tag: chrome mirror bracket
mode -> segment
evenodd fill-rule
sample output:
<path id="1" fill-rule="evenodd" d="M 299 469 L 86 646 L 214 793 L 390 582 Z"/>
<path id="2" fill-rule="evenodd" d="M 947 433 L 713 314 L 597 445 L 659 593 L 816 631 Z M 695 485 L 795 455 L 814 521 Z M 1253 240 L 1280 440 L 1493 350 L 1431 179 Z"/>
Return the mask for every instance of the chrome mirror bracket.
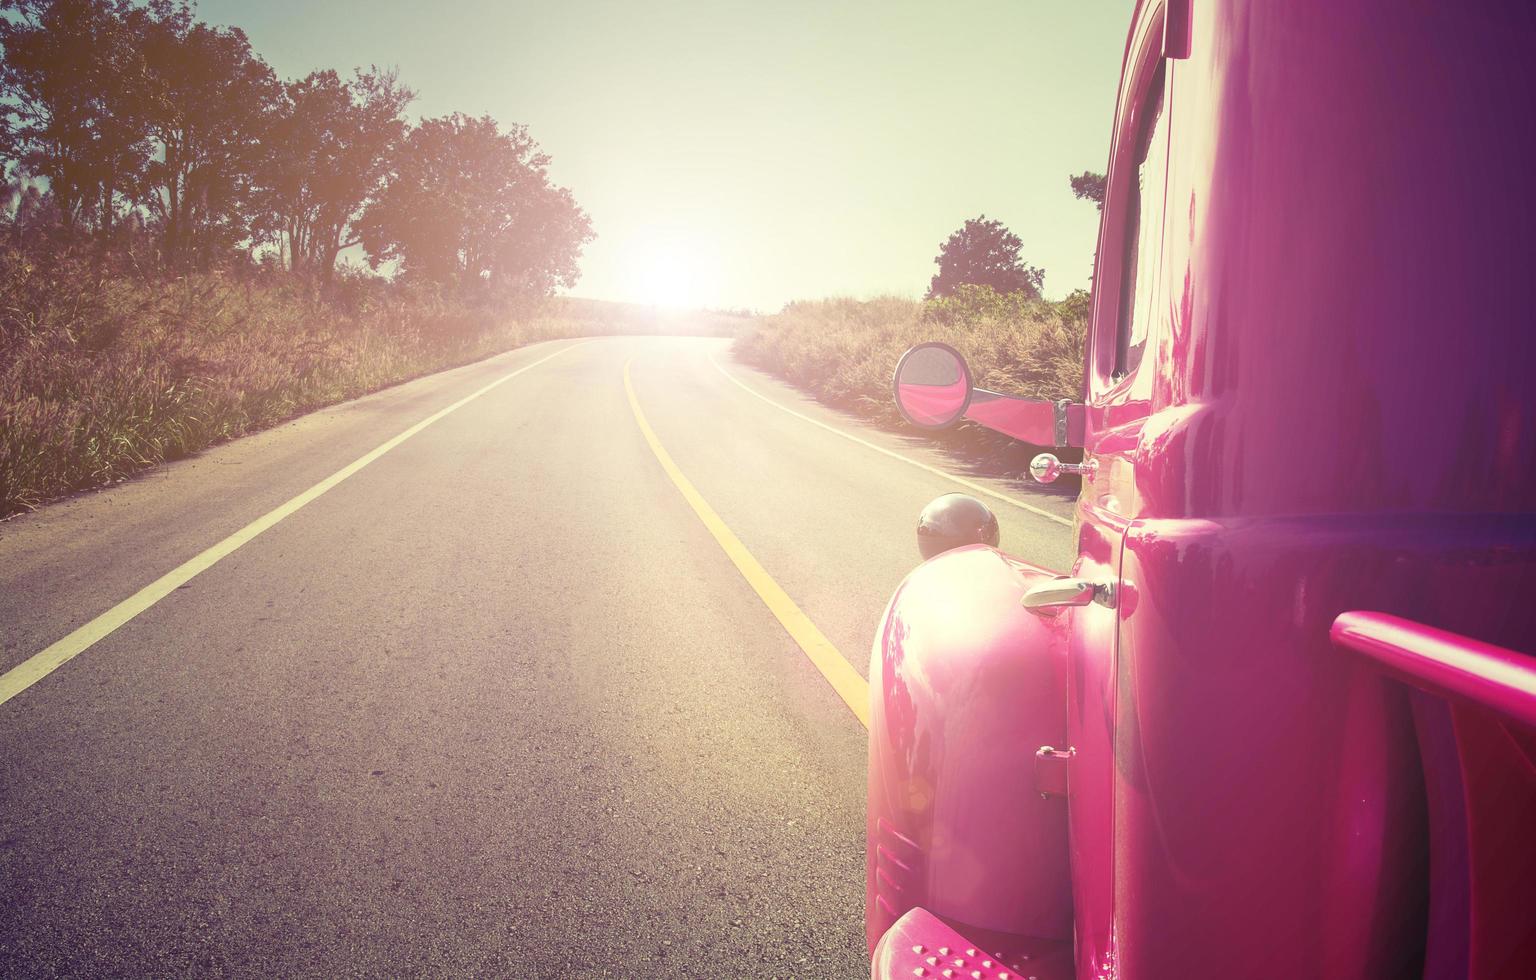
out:
<path id="1" fill-rule="evenodd" d="M 1098 464 L 1096 457 L 1080 464 L 1062 463 L 1053 453 L 1041 453 L 1034 457 L 1029 466 L 1030 473 L 1033 479 L 1042 484 L 1054 483 L 1062 475 L 1078 475 L 1089 481 L 1093 480 L 1097 472 Z"/>

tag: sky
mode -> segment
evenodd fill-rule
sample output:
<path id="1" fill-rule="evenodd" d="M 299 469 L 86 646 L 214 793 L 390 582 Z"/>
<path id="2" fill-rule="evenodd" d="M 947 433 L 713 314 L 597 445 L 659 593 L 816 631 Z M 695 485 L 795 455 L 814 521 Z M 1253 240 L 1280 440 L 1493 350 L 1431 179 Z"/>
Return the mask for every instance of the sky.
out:
<path id="1" fill-rule="evenodd" d="M 458 111 L 524 125 L 552 158 L 550 173 L 591 216 L 597 239 L 586 248 L 574 295 L 668 305 L 775 311 L 788 301 L 840 296 L 922 295 L 941 243 L 969 217 L 999 218 L 1023 241 L 1023 259 L 1046 270 L 1045 293 L 1054 298 L 1089 284 L 1098 212 L 1070 194 L 1068 174 L 1105 168 L 1119 68 L 1133 0 L 816 0 L 672 0 L 571 0 L 542 4 L 488 0 L 324 0 L 200 0 L 199 18 L 245 29 L 255 49 L 286 79 L 322 68 L 393 65 L 417 95 L 413 119 Z"/>

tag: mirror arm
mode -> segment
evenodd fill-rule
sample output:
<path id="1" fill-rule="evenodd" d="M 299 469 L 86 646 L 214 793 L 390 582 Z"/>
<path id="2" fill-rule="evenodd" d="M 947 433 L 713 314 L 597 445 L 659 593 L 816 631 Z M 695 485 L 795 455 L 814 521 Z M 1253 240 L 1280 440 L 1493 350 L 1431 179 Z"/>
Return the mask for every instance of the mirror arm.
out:
<path id="1" fill-rule="evenodd" d="M 1019 398 L 974 387 L 964 417 L 978 424 L 1032 445 L 1058 447 L 1081 447 L 1084 443 L 1086 423 L 1086 407 L 1067 399 L 1052 401 Z"/>

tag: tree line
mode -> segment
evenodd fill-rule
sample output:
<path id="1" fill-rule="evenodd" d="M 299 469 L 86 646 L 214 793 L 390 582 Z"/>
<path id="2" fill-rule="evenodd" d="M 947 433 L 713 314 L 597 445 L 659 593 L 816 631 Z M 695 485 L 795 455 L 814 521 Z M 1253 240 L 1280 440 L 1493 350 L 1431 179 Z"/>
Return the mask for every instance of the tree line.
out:
<path id="1" fill-rule="evenodd" d="M 187 0 L 0 0 L 0 159 L 4 180 L 3 212 L 13 241 L 89 244 L 98 256 L 123 256 L 175 272 L 261 262 L 329 281 L 342 251 L 360 245 L 373 269 L 389 262 L 403 275 L 441 283 L 542 294 L 577 282 L 580 251 L 593 237 L 590 221 L 568 190 L 549 181 L 548 159 L 523 126 L 457 113 L 410 123 L 405 113 L 415 94 L 390 70 L 318 71 L 284 82 L 254 50 L 243 31 L 199 22 Z"/>

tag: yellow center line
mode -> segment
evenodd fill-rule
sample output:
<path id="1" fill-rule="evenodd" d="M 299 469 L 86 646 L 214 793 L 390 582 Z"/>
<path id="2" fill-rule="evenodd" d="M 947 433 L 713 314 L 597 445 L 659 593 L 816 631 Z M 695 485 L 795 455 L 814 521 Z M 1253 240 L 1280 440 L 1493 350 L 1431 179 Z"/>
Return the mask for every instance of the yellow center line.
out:
<path id="1" fill-rule="evenodd" d="M 862 724 L 868 728 L 869 697 L 868 685 L 831 642 L 766 571 L 677 467 L 649 424 L 638 401 L 631 378 L 632 357 L 624 366 L 623 378 L 630 405 L 643 437 L 669 477 L 743 577 Z"/>
<path id="2" fill-rule="evenodd" d="M 355 461 L 217 543 L 0 676 L 0 705 L 15 697 L 152 606 L 184 584 L 427 427 L 515 377 L 589 341 L 574 343 L 506 374 L 403 431 Z"/>
<path id="3" fill-rule="evenodd" d="M 747 385 L 729 372 L 711 355 L 707 355 L 708 360 L 723 376 L 748 393 L 785 413 L 886 456 L 903 462 L 967 488 L 972 491 L 1012 505 L 1058 524 L 1070 527 L 1073 521 L 1016 498 L 999 492 L 875 444 L 859 437 L 794 410 L 766 396 Z"/>

